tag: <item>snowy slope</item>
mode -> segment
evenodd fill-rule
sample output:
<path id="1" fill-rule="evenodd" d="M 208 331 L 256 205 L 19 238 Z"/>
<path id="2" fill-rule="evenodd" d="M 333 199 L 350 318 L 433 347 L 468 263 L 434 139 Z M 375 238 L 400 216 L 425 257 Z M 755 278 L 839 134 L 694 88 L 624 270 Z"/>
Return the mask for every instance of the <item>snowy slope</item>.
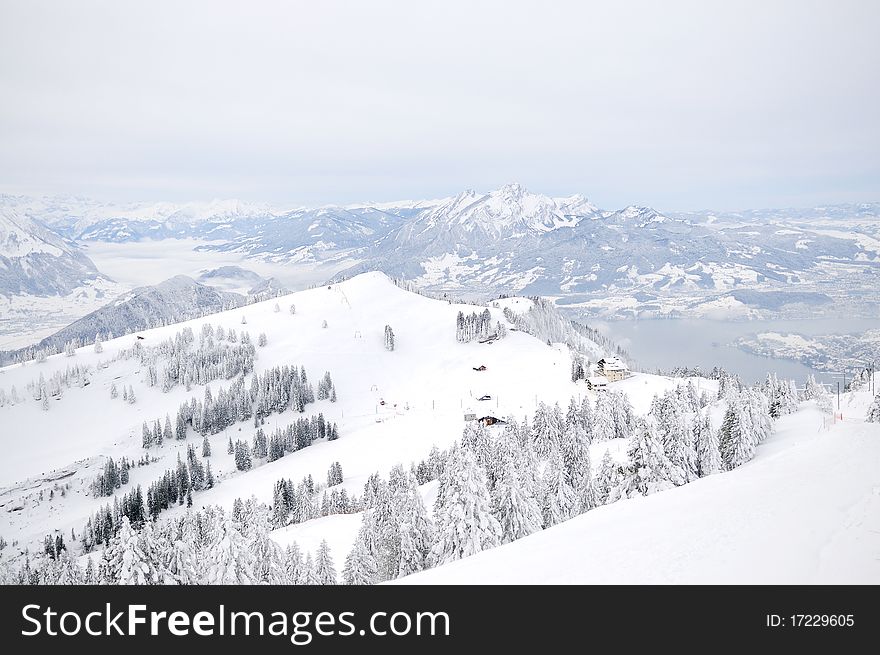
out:
<path id="1" fill-rule="evenodd" d="M 847 394 L 843 421 L 827 429 L 822 426 L 827 419 L 809 402 L 796 414 L 784 417 L 777 423 L 777 433 L 760 447 L 754 460 L 730 472 L 710 476 L 678 488 L 601 507 L 559 525 L 501 547 L 400 580 L 403 584 L 653 584 L 705 583 L 716 584 L 878 584 L 880 576 L 880 425 L 863 422 L 866 393 L 856 402 Z"/>
<path id="2" fill-rule="evenodd" d="M 322 480 L 333 460 L 342 462 L 346 487 L 360 494 L 368 474 L 425 457 L 433 444 L 444 447 L 461 436 L 464 411 L 483 411 L 522 417 L 534 411 L 537 400 L 567 403 L 571 396 L 587 394 L 583 386 L 570 383 L 570 355 L 562 344 L 549 345 L 518 331 L 491 345 L 455 342 L 455 317 L 460 310 L 468 313 L 482 308 L 433 300 L 398 288 L 386 276 L 372 272 L 333 286 L 300 292 L 276 300 L 263 302 L 196 320 L 142 332 L 144 345 L 156 344 L 189 324 L 197 334 L 205 322 L 251 333 L 252 340 L 265 331 L 269 345 L 257 350 L 256 372 L 284 364 L 304 365 L 313 384 L 325 371 L 331 371 L 340 402 L 319 401 L 306 409 L 339 423 L 340 440 L 320 443 L 244 473 L 233 472 L 232 458 L 226 454 L 227 437 L 251 439 L 254 423 L 244 422 L 210 438 L 213 452 L 211 464 L 221 484 L 195 496 L 199 506 L 217 502 L 229 507 L 236 497 L 254 494 L 263 501 L 271 500 L 272 486 L 280 477 L 299 479 L 308 474 Z M 41 538 L 51 528 L 80 529 L 87 516 L 108 499 L 87 497 L 84 490 L 100 469 L 95 456 L 141 457 L 141 423 L 174 414 L 183 400 L 203 397 L 205 388 L 195 384 L 189 393 L 180 385 L 167 393 L 146 384 L 146 373 L 134 359 L 113 361 L 115 354 L 135 343 L 134 335 L 105 342 L 101 355 L 89 347 L 79 349 L 75 357 L 53 356 L 43 363 L 34 362 L 0 369 L 0 386 L 8 395 L 13 384 L 26 401 L 0 408 L 0 437 L 6 454 L 0 464 L 0 533 L 26 543 Z M 45 411 L 25 390 L 26 384 L 76 364 L 93 367 L 89 386 L 69 389 Z M 132 471 L 132 484 L 148 484 L 174 463 L 187 442 L 172 442 L 152 451 L 161 461 Z M 64 469 L 78 491 L 48 503 L 37 502 L 36 493 L 53 487 L 52 477 Z M 648 397 L 678 382 L 653 376 L 636 376 Z M 138 400 L 133 406 L 110 398 L 110 385 L 133 386 Z M 266 428 L 283 427 L 300 416 L 290 411 L 267 418 Z M 385 324 L 393 326 L 397 349 L 388 353 L 382 344 Z M 230 382 L 216 381 L 210 385 L 214 393 Z M 500 309 L 492 308 L 493 320 L 504 320 Z M 494 400 L 481 403 L 474 399 L 488 393 Z M 472 367 L 484 364 L 489 370 L 477 374 Z M 201 437 L 190 435 L 189 443 L 201 444 Z M 292 302 L 297 306 L 295 316 L 287 310 Z"/>
<path id="3" fill-rule="evenodd" d="M 196 507 L 216 504 L 229 509 L 238 497 L 271 502 L 274 484 L 281 478 L 323 480 L 332 462 L 341 463 L 344 489 L 360 495 L 369 475 L 425 458 L 433 445 L 445 448 L 461 436 L 465 411 L 519 417 L 533 414 L 537 400 L 553 403 L 588 394 L 583 385 L 570 382 L 568 349 L 514 330 L 490 345 L 455 341 L 455 315 L 483 308 L 430 299 L 398 288 L 383 274 L 371 273 L 337 284 L 301 292 L 273 300 L 141 333 L 143 346 L 154 345 L 188 325 L 198 333 L 205 322 L 268 337 L 268 346 L 257 349 L 256 372 L 285 364 L 304 365 L 312 382 L 330 370 L 338 393 L 338 402 L 319 401 L 307 407 L 306 414 L 320 412 L 339 425 L 340 439 L 312 445 L 246 472 L 236 471 L 226 439 L 252 439 L 253 421 L 240 422 L 209 438 L 216 487 L 193 494 Z M 862 422 L 870 397 L 863 391 L 844 395 L 842 411 L 847 420 L 827 428 L 828 419 L 809 403 L 777 422 L 777 433 L 760 446 L 755 459 L 739 468 L 644 498 L 619 501 L 507 545 L 411 577 L 411 583 L 600 582 L 878 582 L 880 573 L 876 560 L 880 511 L 880 427 Z M 47 361 L 0 369 L 0 388 L 8 395 L 14 384 L 23 400 L 0 407 L 0 438 L 5 452 L 0 464 L 0 534 L 18 548 L 38 548 L 43 536 L 55 529 L 78 532 L 91 514 L 113 498 L 96 498 L 86 493 L 107 457 L 141 457 L 141 423 L 173 414 L 182 401 L 204 396 L 205 386 L 175 387 L 167 393 L 149 385 L 137 359 L 114 360 L 116 354 L 136 341 L 132 335 L 106 342 L 102 354 L 83 347 L 74 357 L 52 356 Z M 282 546 L 295 542 L 312 553 L 326 538 L 340 566 L 361 524 L 361 514 L 327 516 L 276 530 L 271 537 Z M 91 367 L 88 386 L 68 388 L 43 411 L 26 390 L 28 382 L 75 365 Z M 202 438 L 191 433 L 187 441 L 169 441 L 148 451 L 159 461 L 131 469 L 131 480 L 116 495 L 153 483 L 192 443 L 199 449 Z M 638 374 L 611 386 L 627 395 L 637 415 L 647 413 L 652 397 L 688 380 Z M 591 445 L 593 466 L 608 449 L 615 461 L 626 462 L 626 441 L 620 439 Z M 521 314 L 528 302 L 514 297 L 489 308 L 494 320 L 503 320 L 501 305 Z M 134 388 L 138 399 L 134 405 L 110 397 L 109 384 Z M 301 415 L 289 410 L 266 418 L 266 431 L 289 424 Z M 438 491 L 436 481 L 419 487 L 425 505 L 430 508 Z M 384 325 L 394 328 L 396 350 L 384 350 Z M 694 379 L 698 392 L 717 393 L 716 382 Z M 162 513 L 162 519 L 187 511 L 180 507 Z M 210 383 L 215 395 L 227 382 Z M 492 401 L 474 400 L 489 393 Z"/>

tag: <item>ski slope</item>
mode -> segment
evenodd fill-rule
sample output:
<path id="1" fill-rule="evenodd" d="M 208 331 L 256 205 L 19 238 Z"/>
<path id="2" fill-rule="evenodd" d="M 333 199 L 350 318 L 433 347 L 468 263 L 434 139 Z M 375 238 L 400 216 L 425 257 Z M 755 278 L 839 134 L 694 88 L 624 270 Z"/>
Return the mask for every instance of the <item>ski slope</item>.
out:
<path id="1" fill-rule="evenodd" d="M 757 457 L 741 467 L 650 496 L 621 501 L 592 510 L 569 521 L 495 549 L 396 581 L 405 584 L 880 584 L 880 425 L 863 422 L 868 394 L 846 394 L 843 421 L 825 429 L 826 418 L 810 403 L 804 403 L 797 413 L 780 418 L 776 433 L 758 448 Z"/>
<path id="2" fill-rule="evenodd" d="M 197 335 L 205 322 L 250 333 L 252 340 L 265 331 L 269 345 L 257 349 L 256 372 L 284 364 L 304 365 L 313 385 L 327 371 L 331 371 L 339 402 L 319 401 L 306 407 L 306 416 L 320 412 L 339 425 L 340 440 L 322 442 L 246 472 L 238 472 L 226 450 L 227 439 L 253 439 L 253 421 L 240 423 L 211 437 L 211 466 L 219 484 L 194 495 L 195 506 L 219 504 L 229 509 L 237 496 L 271 502 L 274 482 L 282 478 L 324 480 L 331 462 L 341 462 L 347 491 L 361 495 L 366 478 L 377 470 L 384 476 L 393 465 L 424 459 L 434 444 L 443 449 L 462 435 L 464 412 L 521 418 L 534 412 L 537 401 L 567 403 L 571 397 L 589 394 L 583 385 L 570 382 L 570 356 L 564 344 L 549 345 L 522 332 L 512 332 L 492 345 L 455 341 L 455 319 L 458 312 L 481 312 L 483 307 L 438 301 L 401 289 L 381 273 L 368 273 L 328 287 L 324 286 L 188 322 L 140 332 L 144 345 L 156 344 L 189 325 Z M 113 360 L 116 354 L 136 341 L 134 334 L 104 342 L 100 355 L 91 346 L 78 349 L 74 357 L 59 356 L 0 369 L 0 387 L 8 393 L 14 384 L 25 401 L 0 408 L 0 438 L 5 454 L 0 460 L 0 535 L 23 545 L 39 543 L 52 529 L 79 531 L 89 516 L 112 498 L 94 498 L 85 493 L 108 457 L 137 459 L 143 455 L 141 424 L 174 415 L 182 401 L 204 397 L 204 386 L 176 387 L 167 393 L 149 385 L 137 359 Z M 88 387 L 67 389 L 59 400 L 51 399 L 48 412 L 24 390 L 28 382 L 75 364 L 94 368 Z M 191 431 L 187 441 L 171 441 L 148 451 L 160 461 L 131 469 L 131 482 L 117 491 L 118 496 L 140 483 L 145 489 L 194 444 L 200 453 L 202 438 Z M 686 380 L 638 374 L 618 385 L 629 394 L 637 411 L 646 411 L 652 396 Z M 289 410 L 266 418 L 267 433 L 302 416 Z M 396 349 L 391 352 L 384 350 L 384 328 L 387 323 L 395 330 Z M 123 386 L 133 388 L 138 402 L 131 405 L 121 400 Z M 63 498 L 56 492 L 59 481 L 73 487 Z M 209 385 L 214 393 L 232 381 L 214 381 Z M 490 307 L 494 320 L 504 321 L 501 308 Z M 116 383 L 121 397 L 110 399 L 110 385 Z M 613 446 L 618 457 L 625 454 L 625 444 Z M 714 383 L 702 379 L 701 386 L 714 392 Z M 290 303 L 296 304 L 296 314 L 289 314 Z M 481 364 L 488 368 L 482 372 L 472 370 Z M 475 400 L 486 393 L 492 401 Z"/>

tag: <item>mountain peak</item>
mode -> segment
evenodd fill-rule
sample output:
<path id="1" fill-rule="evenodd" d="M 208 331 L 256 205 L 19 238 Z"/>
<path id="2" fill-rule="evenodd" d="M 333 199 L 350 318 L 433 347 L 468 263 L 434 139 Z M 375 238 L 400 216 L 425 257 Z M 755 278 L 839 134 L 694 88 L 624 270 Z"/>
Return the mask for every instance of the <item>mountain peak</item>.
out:
<path id="1" fill-rule="evenodd" d="M 520 184 L 516 182 L 512 182 L 504 185 L 498 189 L 498 193 L 506 196 L 510 196 L 518 198 L 530 193 Z"/>

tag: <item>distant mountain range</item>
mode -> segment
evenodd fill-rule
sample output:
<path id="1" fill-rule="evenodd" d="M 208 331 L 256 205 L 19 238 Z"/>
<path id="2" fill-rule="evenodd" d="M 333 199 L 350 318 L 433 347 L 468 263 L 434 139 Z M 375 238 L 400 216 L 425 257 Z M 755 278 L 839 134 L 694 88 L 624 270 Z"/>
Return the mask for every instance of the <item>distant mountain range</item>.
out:
<path id="1" fill-rule="evenodd" d="M 0 353 L 0 365 L 31 358 L 36 351 L 60 352 L 68 342 L 73 341 L 78 345 L 91 343 L 99 333 L 106 339 L 109 335 L 120 336 L 134 332 L 187 320 L 242 306 L 249 302 L 248 298 L 240 294 L 223 291 L 199 283 L 187 276 L 179 275 L 158 284 L 133 290 L 95 311 L 90 313 L 30 347 Z"/>
<path id="2" fill-rule="evenodd" d="M 560 304 L 608 317 L 688 314 L 719 310 L 747 314 L 750 308 L 775 311 L 790 304 L 810 310 L 835 303 L 857 303 L 871 311 L 880 305 L 875 279 L 880 267 L 880 203 L 783 210 L 753 210 L 741 212 L 660 212 L 653 208 L 632 206 L 617 210 L 602 210 L 581 195 L 557 198 L 533 193 L 514 183 L 483 194 L 470 189 L 452 198 L 286 210 L 234 201 L 176 205 L 168 203 L 116 206 L 79 199 L 38 200 L 0 195 L 0 211 L 50 227 L 68 247 L 68 260 L 80 262 L 78 275 L 98 273 L 70 242 L 95 240 L 121 243 L 149 238 L 191 238 L 205 241 L 198 250 L 232 252 L 276 262 L 332 262 L 348 265 L 337 279 L 372 269 L 414 281 L 419 287 L 458 295 L 527 294 L 555 296 Z M 0 294 L 41 287 L 20 266 L 15 278 L 3 277 Z M 59 272 L 47 290 L 65 287 L 64 275 Z"/>
<path id="3" fill-rule="evenodd" d="M 0 294 L 13 295 L 63 295 L 102 277 L 92 261 L 80 251 L 78 247 L 29 216 L 13 209 L 0 209 Z"/>

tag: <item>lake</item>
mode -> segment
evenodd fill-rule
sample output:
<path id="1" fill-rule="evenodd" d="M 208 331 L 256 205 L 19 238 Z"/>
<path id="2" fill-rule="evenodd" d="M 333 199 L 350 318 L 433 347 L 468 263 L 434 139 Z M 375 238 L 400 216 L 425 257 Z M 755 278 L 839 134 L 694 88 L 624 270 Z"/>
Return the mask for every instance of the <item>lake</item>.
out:
<path id="1" fill-rule="evenodd" d="M 809 335 L 859 333 L 877 327 L 877 319 L 836 319 L 745 321 L 731 322 L 682 318 L 621 321 L 585 321 L 590 325 L 611 338 L 628 351 L 640 369 L 649 372 L 659 368 L 667 370 L 677 366 L 698 366 L 707 372 L 716 365 L 740 376 L 744 382 L 751 383 L 764 379 L 769 371 L 774 371 L 779 377 L 792 378 L 801 385 L 808 374 L 813 373 L 818 381 L 833 385 L 842 378 L 814 370 L 798 362 L 761 356 L 745 352 L 732 345 L 737 338 L 765 331 Z"/>

